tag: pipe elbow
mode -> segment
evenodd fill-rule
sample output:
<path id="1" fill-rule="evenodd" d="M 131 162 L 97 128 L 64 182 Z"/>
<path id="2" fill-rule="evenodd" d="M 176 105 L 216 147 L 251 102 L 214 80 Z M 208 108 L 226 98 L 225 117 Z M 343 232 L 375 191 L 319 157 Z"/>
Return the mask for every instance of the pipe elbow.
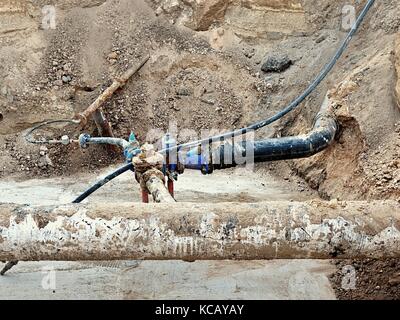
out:
<path id="1" fill-rule="evenodd" d="M 225 169 L 250 162 L 256 163 L 272 161 L 295 159 L 310 157 L 326 149 L 334 140 L 338 127 L 334 114 L 330 111 L 326 102 L 315 120 L 313 128 L 308 134 L 278 138 L 273 138 L 256 141 L 244 141 L 240 143 L 232 144 L 226 142 L 206 154 L 200 152 L 198 148 L 192 149 L 187 155 L 185 167 L 204 171 L 205 166 L 208 168 L 206 172 L 212 172 L 212 170 Z"/>
<path id="2" fill-rule="evenodd" d="M 333 115 L 328 114 L 324 114 L 317 118 L 314 127 L 312 131 L 306 135 L 306 144 L 309 145 L 309 152 L 308 157 L 316 154 L 327 148 L 333 142 L 337 132 L 338 128 L 337 122 Z"/>

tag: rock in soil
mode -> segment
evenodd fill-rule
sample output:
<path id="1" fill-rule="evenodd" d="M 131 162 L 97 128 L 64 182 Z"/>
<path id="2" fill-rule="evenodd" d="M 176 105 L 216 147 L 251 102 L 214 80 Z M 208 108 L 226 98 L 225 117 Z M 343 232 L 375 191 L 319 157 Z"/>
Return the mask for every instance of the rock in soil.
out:
<path id="1" fill-rule="evenodd" d="M 282 72 L 288 69 L 293 63 L 293 61 L 287 56 L 270 56 L 266 61 L 263 65 L 262 64 L 261 70 L 265 72 Z"/>

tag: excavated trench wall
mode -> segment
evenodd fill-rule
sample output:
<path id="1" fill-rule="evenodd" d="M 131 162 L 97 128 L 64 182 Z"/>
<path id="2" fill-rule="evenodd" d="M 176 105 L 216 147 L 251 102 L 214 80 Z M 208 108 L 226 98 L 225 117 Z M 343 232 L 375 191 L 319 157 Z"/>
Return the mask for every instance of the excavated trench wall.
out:
<path id="1" fill-rule="evenodd" d="M 165 130 L 171 121 L 175 121 L 178 127 L 198 130 L 216 128 L 220 130 L 236 128 L 271 115 L 299 94 L 320 70 L 338 46 L 345 33 L 341 26 L 342 9 L 344 5 L 355 5 L 357 12 L 361 5 L 356 1 L 320 1 L 317 7 L 314 1 L 234 1 L 211 0 L 207 1 L 171 0 L 59 1 L 0 1 L 0 177 L 12 175 L 29 176 L 58 175 L 99 167 L 91 159 L 98 159 L 106 165 L 117 160 L 101 149 L 84 153 L 75 147 L 62 148 L 50 147 L 41 154 L 37 147 L 27 145 L 20 136 L 22 131 L 43 120 L 70 117 L 90 104 L 115 76 L 121 73 L 150 50 L 152 58 L 147 67 L 105 105 L 105 110 L 117 136 L 127 136 L 132 128 L 143 142 L 149 129 L 158 128 Z M 307 132 L 327 90 L 348 88 L 334 98 L 342 128 L 336 142 L 329 150 L 312 158 L 288 163 L 293 172 L 287 171 L 287 163 L 262 166 L 289 176 L 294 172 L 302 177 L 325 198 L 354 199 L 398 198 L 400 179 L 399 149 L 398 50 L 397 40 L 399 4 L 386 0 L 377 2 L 354 41 L 329 78 L 300 109 L 273 126 L 259 132 L 259 138 Z M 260 70 L 263 63 L 270 56 L 288 56 L 294 63 L 282 73 L 265 73 Z M 57 15 L 55 30 L 43 30 L 43 5 L 54 5 Z M 96 134 L 94 125 L 84 130 Z"/>

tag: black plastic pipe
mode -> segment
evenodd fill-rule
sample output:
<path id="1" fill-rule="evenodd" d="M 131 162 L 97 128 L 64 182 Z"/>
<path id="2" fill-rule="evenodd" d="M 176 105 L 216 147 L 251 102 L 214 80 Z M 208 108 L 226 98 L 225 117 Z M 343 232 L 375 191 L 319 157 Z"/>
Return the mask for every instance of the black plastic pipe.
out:
<path id="1" fill-rule="evenodd" d="M 320 112 L 315 119 L 313 129 L 307 134 L 289 137 L 275 138 L 266 139 L 258 141 L 245 141 L 233 144 L 227 143 L 221 145 L 209 152 L 198 155 L 198 147 L 188 152 L 185 162 L 185 167 L 189 169 L 196 169 L 201 170 L 205 173 L 210 173 L 214 170 L 219 170 L 246 164 L 250 162 L 255 163 L 303 158 L 312 156 L 327 148 L 334 140 L 338 127 L 335 117 L 332 112 L 327 110 L 328 102 L 326 98 Z"/>
<path id="2" fill-rule="evenodd" d="M 247 141 L 241 143 L 239 147 L 240 148 L 230 145 L 233 159 L 232 163 L 225 164 L 223 160 L 225 154 L 227 153 L 226 146 L 222 146 L 213 153 L 214 157 L 213 162 L 219 156 L 219 164 L 213 164 L 213 169 L 223 169 L 227 167 L 235 166 L 238 164 L 244 164 L 241 162 L 237 164 L 235 160 L 238 149 L 242 160 L 247 158 L 255 163 L 282 160 L 295 159 L 309 157 L 318 153 L 326 148 L 333 142 L 337 129 L 336 121 L 333 117 L 325 115 L 321 115 L 316 121 L 313 129 L 309 134 L 290 137 L 274 138 L 251 142 Z"/>
<path id="3" fill-rule="evenodd" d="M 254 142 L 254 158 L 255 162 L 261 162 L 294 159 L 303 158 L 313 156 L 326 148 L 333 142 L 337 129 L 334 120 L 330 121 L 326 118 L 317 121 L 318 125 L 323 120 L 325 127 L 316 128 L 307 135 L 292 137 L 288 137 L 258 141 Z"/>

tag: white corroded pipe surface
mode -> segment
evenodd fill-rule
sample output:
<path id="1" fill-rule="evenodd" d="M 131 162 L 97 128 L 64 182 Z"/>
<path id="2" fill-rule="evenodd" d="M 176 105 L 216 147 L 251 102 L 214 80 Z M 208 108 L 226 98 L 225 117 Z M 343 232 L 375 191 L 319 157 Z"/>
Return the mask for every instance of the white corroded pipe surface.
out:
<path id="1" fill-rule="evenodd" d="M 307 258 L 400 257 L 400 203 L 395 201 L 349 202 L 335 202 L 311 201 L 309 202 L 268 202 L 248 204 L 230 203 L 208 204 L 178 203 L 154 204 L 141 204 L 137 203 L 125 204 L 67 205 L 50 207 L 7 204 L 0 204 L 0 260 L 106 260 L 129 259 L 180 259 L 192 261 L 198 259 L 248 259 Z"/>

